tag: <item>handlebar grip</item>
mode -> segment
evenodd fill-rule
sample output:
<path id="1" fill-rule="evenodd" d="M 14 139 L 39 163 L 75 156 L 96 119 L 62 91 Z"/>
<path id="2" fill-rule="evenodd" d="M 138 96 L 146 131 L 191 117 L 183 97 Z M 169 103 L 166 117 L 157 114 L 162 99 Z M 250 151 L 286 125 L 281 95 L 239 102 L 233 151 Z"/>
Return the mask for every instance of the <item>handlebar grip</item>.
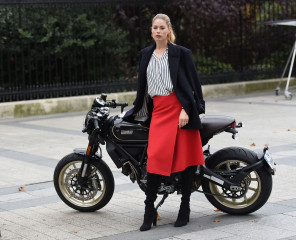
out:
<path id="1" fill-rule="evenodd" d="M 118 106 L 124 106 L 122 107 L 128 106 L 128 103 L 117 103 L 114 101 L 110 102 L 106 102 L 105 106 L 107 107 L 116 108 Z"/>
<path id="2" fill-rule="evenodd" d="M 128 106 L 128 103 L 116 103 L 117 106 Z"/>

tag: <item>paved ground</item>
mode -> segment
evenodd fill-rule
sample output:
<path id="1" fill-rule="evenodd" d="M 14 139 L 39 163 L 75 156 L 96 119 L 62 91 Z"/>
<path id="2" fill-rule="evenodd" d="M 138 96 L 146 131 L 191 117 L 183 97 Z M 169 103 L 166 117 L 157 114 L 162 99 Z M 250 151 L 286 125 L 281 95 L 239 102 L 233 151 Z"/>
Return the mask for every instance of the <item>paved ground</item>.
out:
<path id="1" fill-rule="evenodd" d="M 103 151 L 104 158 L 111 168 L 115 178 L 116 187 L 114 196 L 106 207 L 94 213 L 80 213 L 66 206 L 57 196 L 53 187 L 52 178 L 54 168 L 60 158 L 71 152 L 74 147 L 85 147 L 87 143 L 87 135 L 81 133 L 84 113 L 77 113 L 45 116 L 41 117 L 0 121 L 0 223 L 1 239 L 102 239 L 106 240 L 117 239 L 224 239 L 296 239 L 296 193 L 295 189 L 296 181 L 296 110 L 295 98 L 288 102 L 283 96 L 276 97 L 271 93 L 260 94 L 207 100 L 207 114 L 220 114 L 234 116 L 239 121 L 244 121 L 245 127 L 239 130 L 239 139 L 235 141 L 231 139 L 231 135 L 226 133 L 220 134 L 209 142 L 213 151 L 231 145 L 246 147 L 257 152 L 262 150 L 265 144 L 269 145 L 272 154 L 277 163 L 277 173 L 274 177 L 273 192 L 267 204 L 255 213 L 245 216 L 232 216 L 219 212 L 214 212 L 215 208 L 209 204 L 203 195 L 198 193 L 193 194 L 191 204 L 192 212 L 190 222 L 187 226 L 180 228 L 174 228 L 173 223 L 176 218 L 179 205 L 180 195 L 174 195 L 169 197 L 159 211 L 161 218 L 158 222 L 159 226 L 147 232 L 139 232 L 138 229 L 142 221 L 144 205 L 144 195 L 139 188 L 120 172 L 110 160 L 107 154 Z M 24 191 L 18 191 L 19 187 L 25 187 Z"/>

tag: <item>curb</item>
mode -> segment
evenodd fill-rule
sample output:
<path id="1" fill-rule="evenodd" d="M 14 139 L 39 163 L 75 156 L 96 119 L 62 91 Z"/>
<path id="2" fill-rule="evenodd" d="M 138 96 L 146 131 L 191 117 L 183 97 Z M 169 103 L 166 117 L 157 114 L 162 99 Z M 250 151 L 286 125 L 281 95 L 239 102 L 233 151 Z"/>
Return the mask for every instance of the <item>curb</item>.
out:
<path id="1" fill-rule="evenodd" d="M 278 85 L 280 79 L 266 79 L 268 80 L 247 81 L 231 83 L 219 84 L 207 85 L 203 86 L 203 92 L 204 98 L 211 98 L 227 96 L 234 96 L 247 94 L 266 91 L 271 91 L 275 94 L 275 89 Z M 284 78 L 281 84 L 281 87 L 284 88 L 286 85 L 287 78 Z M 295 80 L 294 78 L 290 80 L 290 86 L 295 85 L 296 85 L 296 78 Z M 283 92 L 285 90 L 281 89 L 282 93 Z"/>
<path id="2" fill-rule="evenodd" d="M 60 113 L 80 111 L 89 110 L 93 102 L 94 98 L 99 96 L 99 94 L 95 95 L 91 95 L 69 97 L 46 99 L 0 103 L 0 119 L 7 119 L 41 115 Z M 226 96 L 232 96 L 265 91 L 270 90 L 274 91 L 280 80 L 281 79 L 272 79 L 268 80 L 250 81 L 223 84 L 203 85 L 203 90 L 204 98 L 212 98 Z M 136 91 L 129 91 L 131 92 L 113 93 L 108 94 L 108 99 L 114 99 L 118 102 L 127 102 L 131 106 L 136 96 Z M 291 78 L 290 85 L 296 85 L 296 80 Z M 283 79 L 282 86 L 286 85 L 286 79 Z"/>

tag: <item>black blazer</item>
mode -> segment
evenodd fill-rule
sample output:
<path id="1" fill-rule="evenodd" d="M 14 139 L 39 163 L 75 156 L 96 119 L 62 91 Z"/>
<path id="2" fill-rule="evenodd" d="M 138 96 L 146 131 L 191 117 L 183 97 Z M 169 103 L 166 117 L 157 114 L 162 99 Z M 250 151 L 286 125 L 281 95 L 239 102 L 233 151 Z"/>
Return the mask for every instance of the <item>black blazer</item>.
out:
<path id="1" fill-rule="evenodd" d="M 192 58 L 192 54 L 190 50 L 184 47 L 174 44 L 168 43 L 168 58 L 170 73 L 174 91 L 178 99 L 185 110 L 189 117 L 189 123 L 182 128 L 185 129 L 201 129 L 201 124 L 199 114 L 205 113 L 205 103 L 203 99 L 201 84 Z M 141 50 L 140 55 L 140 61 L 138 78 L 137 95 L 134 103 L 134 108 L 130 109 L 125 115 L 123 119 L 127 121 L 132 121 L 135 113 L 136 113 L 142 108 L 147 84 L 146 71 L 152 54 L 156 46 L 156 43 Z M 148 107 L 149 116 L 151 117 L 153 106 L 153 101 L 149 96 Z"/>

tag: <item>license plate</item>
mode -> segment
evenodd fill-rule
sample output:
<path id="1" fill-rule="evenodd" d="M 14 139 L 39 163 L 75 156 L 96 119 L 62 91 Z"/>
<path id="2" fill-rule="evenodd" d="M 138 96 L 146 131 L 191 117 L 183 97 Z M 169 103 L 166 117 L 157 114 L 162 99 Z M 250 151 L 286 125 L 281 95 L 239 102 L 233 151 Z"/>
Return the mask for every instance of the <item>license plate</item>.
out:
<path id="1" fill-rule="evenodd" d="M 265 160 L 271 168 L 272 169 L 276 168 L 275 167 L 275 163 L 273 159 L 272 158 L 271 154 L 267 151 L 266 150 L 264 157 Z"/>

